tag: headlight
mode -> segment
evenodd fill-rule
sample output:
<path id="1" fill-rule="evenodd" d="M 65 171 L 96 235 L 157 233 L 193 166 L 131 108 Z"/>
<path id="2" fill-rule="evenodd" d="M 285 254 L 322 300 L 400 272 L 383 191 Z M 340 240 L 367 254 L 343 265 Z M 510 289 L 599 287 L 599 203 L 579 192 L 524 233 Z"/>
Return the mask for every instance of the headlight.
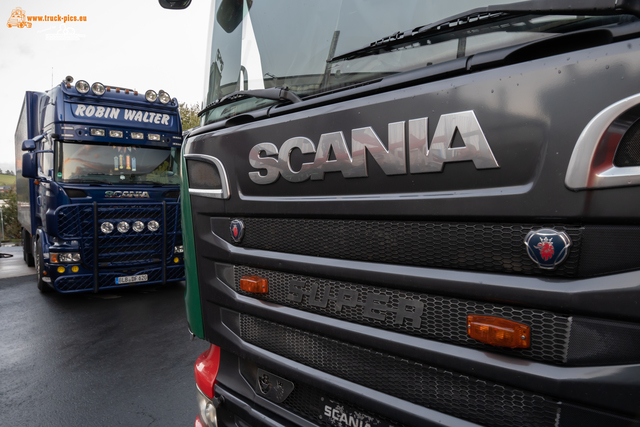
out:
<path id="1" fill-rule="evenodd" d="M 152 90 L 148 90 L 147 92 L 146 90 L 145 96 L 146 100 L 150 102 L 155 102 L 155 101 L 157 98 L 158 97 L 156 92 Z"/>
<path id="2" fill-rule="evenodd" d="M 97 95 L 103 95 L 105 92 L 105 88 L 103 84 L 98 82 L 95 82 L 91 87 L 93 93 Z"/>
<path id="3" fill-rule="evenodd" d="M 144 139 L 144 134 L 141 132 L 131 132 L 131 134 L 130 134 L 132 139 Z"/>
<path id="4" fill-rule="evenodd" d="M 135 221 L 133 224 L 132 229 L 136 232 L 142 232 L 144 229 L 144 223 L 140 221 Z"/>
<path id="5" fill-rule="evenodd" d="M 171 99 L 169 94 L 166 92 L 160 89 L 158 97 L 160 102 L 163 104 L 165 104 L 169 103 Z"/>
<path id="6" fill-rule="evenodd" d="M 120 233 L 124 233 L 128 231 L 130 226 L 129 225 L 127 222 L 123 221 L 117 224 L 117 228 Z"/>
<path id="7" fill-rule="evenodd" d="M 119 130 L 110 130 L 109 132 L 109 136 L 111 137 L 118 138 L 122 138 L 123 136 L 123 131 Z"/>
<path id="8" fill-rule="evenodd" d="M 85 94 L 89 92 L 90 87 L 88 83 L 89 82 L 87 82 L 83 80 L 80 80 L 76 82 L 75 87 L 78 92 L 82 94 Z"/>
<path id="9" fill-rule="evenodd" d="M 96 129 L 92 128 L 91 131 L 91 135 L 94 136 L 105 136 L 105 130 L 103 129 Z"/>
<path id="10" fill-rule="evenodd" d="M 201 423 L 208 427 L 217 427 L 217 418 L 216 409 L 214 405 L 210 399 L 208 399 L 198 388 L 197 393 L 197 397 L 199 409 L 199 416 Z"/>
<path id="11" fill-rule="evenodd" d="M 160 135 L 158 134 L 148 134 L 148 140 L 155 141 L 160 141 Z"/>
<path id="12" fill-rule="evenodd" d="M 174 247 L 174 253 L 184 253 L 184 250 L 183 245 L 178 245 Z"/>
<path id="13" fill-rule="evenodd" d="M 81 258 L 80 253 L 50 253 L 50 262 L 55 263 L 65 263 L 80 262 Z"/>
<path id="14" fill-rule="evenodd" d="M 159 228 L 159 224 L 157 221 L 153 220 L 149 222 L 147 226 L 150 231 L 154 232 L 158 230 Z"/>
<path id="15" fill-rule="evenodd" d="M 103 222 L 100 227 L 102 232 L 106 234 L 110 234 L 114 230 L 114 226 L 112 223 L 108 222 Z"/>

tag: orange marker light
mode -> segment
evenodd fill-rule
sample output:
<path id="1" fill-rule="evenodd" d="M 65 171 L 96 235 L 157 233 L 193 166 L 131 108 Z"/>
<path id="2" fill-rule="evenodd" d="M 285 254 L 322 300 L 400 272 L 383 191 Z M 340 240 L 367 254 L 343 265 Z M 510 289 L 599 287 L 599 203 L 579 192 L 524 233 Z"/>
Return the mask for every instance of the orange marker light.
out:
<path id="1" fill-rule="evenodd" d="M 268 279 L 257 276 L 243 276 L 240 281 L 240 289 L 247 292 L 256 293 L 268 293 Z"/>
<path id="2" fill-rule="evenodd" d="M 481 342 L 495 346 L 513 348 L 526 348 L 530 347 L 530 330 L 529 326 L 512 321 L 492 316 L 467 315 L 467 332 L 470 337 Z"/>

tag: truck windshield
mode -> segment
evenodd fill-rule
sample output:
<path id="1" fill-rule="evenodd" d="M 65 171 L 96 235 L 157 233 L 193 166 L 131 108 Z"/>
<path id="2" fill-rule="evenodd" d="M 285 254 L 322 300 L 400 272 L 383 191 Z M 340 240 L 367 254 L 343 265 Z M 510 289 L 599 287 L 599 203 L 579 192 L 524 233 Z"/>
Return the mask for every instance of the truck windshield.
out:
<path id="1" fill-rule="evenodd" d="M 101 145 L 58 141 L 55 176 L 58 182 L 115 184 L 178 185 L 180 180 L 179 163 L 180 147 L 164 148 L 117 144 L 105 144 Z"/>
<path id="2" fill-rule="evenodd" d="M 223 0 L 213 2 L 208 52 L 208 73 L 204 103 L 208 105 L 232 92 L 286 86 L 301 98 L 355 85 L 397 73 L 448 61 L 486 51 L 528 42 L 555 35 L 594 27 L 628 22 L 637 18 L 627 15 L 599 16 L 508 14 L 494 14 L 478 25 L 456 27 L 452 24 L 442 33 L 436 32 L 415 42 L 361 56 L 334 61 L 330 60 L 398 32 L 424 26 L 483 6 L 509 3 L 514 0 L 458 0 L 454 1 L 418 0 L 347 0 L 299 1 L 273 0 L 266 2 L 247 0 Z M 258 98 L 238 97 L 237 101 L 209 109 L 203 116 L 203 125 L 249 111 L 273 105 L 277 101 Z"/>

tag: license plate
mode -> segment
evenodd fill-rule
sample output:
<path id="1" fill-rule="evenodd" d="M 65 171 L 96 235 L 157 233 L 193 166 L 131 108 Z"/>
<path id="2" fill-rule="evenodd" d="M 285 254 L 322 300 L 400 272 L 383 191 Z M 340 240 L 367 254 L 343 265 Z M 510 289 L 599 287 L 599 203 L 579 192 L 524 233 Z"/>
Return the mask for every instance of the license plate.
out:
<path id="1" fill-rule="evenodd" d="M 394 427 L 390 423 L 374 417 L 367 413 L 362 412 L 341 403 L 325 397 L 321 397 L 319 403 L 320 413 L 318 418 L 336 427 Z"/>
<path id="2" fill-rule="evenodd" d="M 131 283 L 144 282 L 148 281 L 148 276 L 147 274 L 144 274 L 140 275 L 130 276 L 118 277 L 114 280 L 116 284 L 124 284 Z"/>

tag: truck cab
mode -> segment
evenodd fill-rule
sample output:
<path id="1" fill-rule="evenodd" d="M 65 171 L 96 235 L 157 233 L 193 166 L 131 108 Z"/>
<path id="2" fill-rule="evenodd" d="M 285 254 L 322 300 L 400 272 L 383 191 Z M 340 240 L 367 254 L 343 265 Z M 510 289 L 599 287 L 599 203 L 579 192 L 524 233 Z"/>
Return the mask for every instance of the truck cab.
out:
<path id="1" fill-rule="evenodd" d="M 78 80 L 75 85 L 69 76 L 61 84 L 46 92 L 27 92 L 16 132 L 16 158 L 18 205 L 18 215 L 22 228 L 24 260 L 36 266 L 38 287 L 41 291 L 82 292 L 141 284 L 164 283 L 184 280 L 180 223 L 180 156 L 182 133 L 177 101 L 164 92 L 147 91 L 146 95 L 135 90 Z"/>
<path id="2" fill-rule="evenodd" d="M 221 0 L 212 4 L 202 125 L 187 137 L 184 146 L 183 213 L 187 278 L 186 303 L 190 332 L 212 344 L 195 362 L 195 379 L 200 410 L 195 426 L 239 426 L 414 427 L 437 426 L 534 427 L 638 426 L 640 402 L 640 197 L 640 9 L 638 2 L 606 0 L 461 1 L 411 0 L 245 1 Z"/>

